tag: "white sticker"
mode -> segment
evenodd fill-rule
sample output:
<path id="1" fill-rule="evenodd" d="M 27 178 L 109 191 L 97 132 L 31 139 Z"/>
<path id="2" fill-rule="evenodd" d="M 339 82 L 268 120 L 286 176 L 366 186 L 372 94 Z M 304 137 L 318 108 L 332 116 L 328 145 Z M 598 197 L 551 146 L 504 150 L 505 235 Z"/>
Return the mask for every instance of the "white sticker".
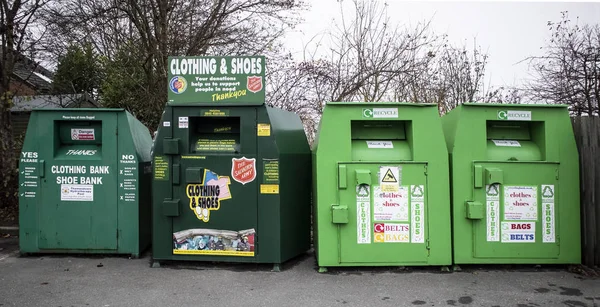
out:
<path id="1" fill-rule="evenodd" d="M 363 109 L 363 117 L 368 118 L 398 118 L 398 108 L 367 108 Z"/>
<path id="2" fill-rule="evenodd" d="M 385 166 L 380 166 L 379 171 L 379 182 L 381 190 L 387 192 L 398 192 L 399 186 L 401 184 L 400 171 L 401 170 L 399 167 Z"/>
<path id="3" fill-rule="evenodd" d="M 71 129 L 71 139 L 74 140 L 95 140 L 95 130 L 93 129 Z"/>
<path id="4" fill-rule="evenodd" d="M 518 141 L 514 140 L 492 140 L 496 146 L 511 147 L 521 147 L 521 145 Z"/>
<path id="5" fill-rule="evenodd" d="M 554 185 L 541 185 L 542 205 L 542 213 L 543 221 L 542 234 L 543 243 L 555 243 L 555 232 L 554 209 Z"/>
<path id="6" fill-rule="evenodd" d="M 188 127 L 188 117 L 179 117 L 178 120 L 178 126 L 179 128 L 183 128 L 187 129 Z"/>
<path id="7" fill-rule="evenodd" d="M 533 186 L 504 186 L 504 220 L 537 220 L 537 213 L 538 209 L 537 200 L 537 187 Z"/>
<path id="8" fill-rule="evenodd" d="M 525 121 L 529 121 L 532 120 L 532 116 L 531 111 L 521 111 L 507 110 L 509 111 L 501 110 L 503 111 L 498 111 L 498 119 L 503 120 Z"/>
<path id="9" fill-rule="evenodd" d="M 163 124 L 164 127 L 170 127 L 171 125 L 170 121 L 164 121 Z"/>
<path id="10" fill-rule="evenodd" d="M 502 222 L 502 243 L 531 243 L 535 242 L 535 222 Z"/>
<path id="11" fill-rule="evenodd" d="M 499 184 L 495 184 L 491 185 L 486 185 L 486 204 L 487 212 L 486 210 L 487 230 L 487 242 L 495 242 L 500 241 L 499 228 L 499 205 L 500 195 L 499 191 L 500 187 Z"/>
<path id="12" fill-rule="evenodd" d="M 69 184 L 61 184 L 61 201 L 93 201 L 93 185 L 83 185 L 77 184 L 79 185 Z"/>
<path id="13" fill-rule="evenodd" d="M 387 148 L 392 149 L 394 148 L 393 145 L 392 141 L 366 141 L 368 148 Z"/>
<path id="14" fill-rule="evenodd" d="M 411 243 L 424 243 L 424 223 L 425 213 L 424 215 L 425 207 L 424 198 L 425 190 L 423 185 L 410 185 L 411 207 Z"/>
<path id="15" fill-rule="evenodd" d="M 371 222 L 371 216 L 370 209 L 371 205 L 370 200 L 370 185 L 357 185 L 356 189 L 357 211 L 357 244 L 371 244 L 371 232 L 370 228 Z"/>
<path id="16" fill-rule="evenodd" d="M 409 221 L 408 216 L 408 187 L 404 186 L 400 187 L 398 192 L 383 192 L 379 186 L 373 186 L 374 200 L 374 221 Z"/>
<path id="17" fill-rule="evenodd" d="M 382 223 L 374 223 L 374 243 L 409 243 L 410 228 L 409 224 Z"/>

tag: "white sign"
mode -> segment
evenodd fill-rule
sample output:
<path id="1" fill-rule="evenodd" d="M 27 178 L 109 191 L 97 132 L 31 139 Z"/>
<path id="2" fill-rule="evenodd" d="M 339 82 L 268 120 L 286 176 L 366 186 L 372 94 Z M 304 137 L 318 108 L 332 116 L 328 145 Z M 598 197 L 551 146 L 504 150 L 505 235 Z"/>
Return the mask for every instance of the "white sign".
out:
<path id="1" fill-rule="evenodd" d="M 398 118 L 398 108 L 367 108 L 363 109 L 363 117 L 368 118 Z"/>
<path id="2" fill-rule="evenodd" d="M 410 228 L 409 224 L 382 223 L 375 223 L 374 226 L 374 243 L 409 243 Z"/>
<path id="3" fill-rule="evenodd" d="M 542 205 L 542 221 L 543 225 L 542 230 L 542 237 L 543 243 L 555 243 L 555 231 L 554 208 L 554 185 L 541 185 Z"/>
<path id="4" fill-rule="evenodd" d="M 85 185 L 61 184 L 61 201 L 93 201 L 93 191 L 94 185 Z"/>
<path id="5" fill-rule="evenodd" d="M 380 166 L 379 173 L 379 183 L 382 191 L 389 192 L 397 192 L 399 188 L 400 182 L 400 167 L 384 166 Z"/>
<path id="6" fill-rule="evenodd" d="M 502 243 L 531 243 L 535 242 L 535 222 L 502 222 Z"/>
<path id="7" fill-rule="evenodd" d="M 500 241 L 499 216 L 499 205 L 500 195 L 499 191 L 500 187 L 499 184 L 494 184 L 492 185 L 486 185 L 486 204 L 487 212 L 486 210 L 487 240 L 489 242 L 495 242 Z"/>
<path id="8" fill-rule="evenodd" d="M 393 149 L 393 145 L 392 141 L 366 141 L 368 148 L 386 148 Z"/>
<path id="9" fill-rule="evenodd" d="M 511 147 L 521 147 L 521 145 L 518 141 L 514 140 L 492 140 L 496 146 Z"/>
<path id="10" fill-rule="evenodd" d="M 357 185 L 356 189 L 357 211 L 357 244 L 371 244 L 371 231 L 370 227 L 371 223 L 371 216 L 370 209 L 371 205 L 370 200 L 370 185 Z"/>
<path id="11" fill-rule="evenodd" d="M 503 120 L 527 121 L 533 120 L 532 119 L 532 115 L 531 111 L 519 111 L 509 110 L 507 111 L 503 110 L 498 112 L 498 119 Z"/>
<path id="12" fill-rule="evenodd" d="M 183 128 L 187 129 L 188 127 L 188 117 L 178 117 L 178 126 L 179 128 Z"/>
<path id="13" fill-rule="evenodd" d="M 408 187 L 404 186 L 400 187 L 398 192 L 383 192 L 379 186 L 373 186 L 374 200 L 374 221 L 409 221 L 408 216 Z"/>
<path id="14" fill-rule="evenodd" d="M 71 129 L 71 139 L 74 140 L 95 140 L 95 130 L 93 129 Z"/>
<path id="15" fill-rule="evenodd" d="M 424 199 L 425 189 L 423 185 L 410 185 L 411 219 L 411 243 L 424 243 L 424 230 L 425 206 Z"/>
<path id="16" fill-rule="evenodd" d="M 163 124 L 164 127 L 170 127 L 171 126 L 171 122 L 169 121 L 164 121 Z"/>
<path id="17" fill-rule="evenodd" d="M 512 221 L 517 220 L 537 220 L 537 211 L 538 207 L 537 202 L 537 187 L 533 186 L 504 186 L 504 220 L 508 220 Z"/>

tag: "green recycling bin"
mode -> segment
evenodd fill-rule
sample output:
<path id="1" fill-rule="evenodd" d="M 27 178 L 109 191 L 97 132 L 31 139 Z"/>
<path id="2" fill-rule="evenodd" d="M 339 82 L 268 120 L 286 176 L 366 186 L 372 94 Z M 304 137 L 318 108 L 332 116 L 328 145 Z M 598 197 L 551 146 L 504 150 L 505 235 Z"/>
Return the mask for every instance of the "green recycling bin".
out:
<path id="1" fill-rule="evenodd" d="M 482 263 L 511 264 L 580 263 L 580 218 L 578 153 L 567 106 L 551 105 L 463 104 L 442 117 L 451 162 L 453 202 L 453 240 L 454 262 L 458 264 Z"/>
<path id="2" fill-rule="evenodd" d="M 151 182 L 150 152 L 152 140 L 148 129 L 124 109 L 41 109 L 32 111 L 19 162 L 19 203 L 20 253 L 94 253 L 127 254 L 137 257 L 148 247 L 151 237 L 151 207 L 149 190 Z"/>
<path id="3" fill-rule="evenodd" d="M 311 162 L 310 150 L 301 121 L 296 114 L 265 106 L 264 71 L 265 58 L 261 56 L 243 57 L 169 57 L 169 99 L 162 117 L 153 148 L 153 266 L 159 266 L 162 260 L 178 260 L 271 263 L 278 269 L 280 264 L 310 249 L 310 198 Z"/>
<path id="4" fill-rule="evenodd" d="M 313 183 L 316 202 L 314 212 L 316 234 L 315 239 L 316 254 L 320 271 L 325 271 L 327 267 L 340 266 L 451 265 L 449 173 L 447 155 L 442 128 L 436 105 L 426 104 L 332 102 L 325 106 L 313 154 Z"/>

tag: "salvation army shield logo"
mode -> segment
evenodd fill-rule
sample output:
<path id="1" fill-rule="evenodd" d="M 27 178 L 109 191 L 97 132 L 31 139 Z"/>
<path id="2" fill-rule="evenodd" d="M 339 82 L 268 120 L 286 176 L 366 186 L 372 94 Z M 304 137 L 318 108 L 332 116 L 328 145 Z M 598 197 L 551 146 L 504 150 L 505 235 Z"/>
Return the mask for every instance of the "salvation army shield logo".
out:
<path id="1" fill-rule="evenodd" d="M 232 167 L 231 174 L 233 179 L 238 182 L 244 185 L 253 181 L 256 177 L 256 168 L 255 164 L 256 160 L 255 158 L 250 159 L 243 157 L 239 159 L 232 158 Z"/>
<path id="2" fill-rule="evenodd" d="M 248 76 L 247 79 L 247 89 L 251 92 L 256 93 L 262 90 L 263 86 L 262 81 L 262 77 L 260 76 Z"/>

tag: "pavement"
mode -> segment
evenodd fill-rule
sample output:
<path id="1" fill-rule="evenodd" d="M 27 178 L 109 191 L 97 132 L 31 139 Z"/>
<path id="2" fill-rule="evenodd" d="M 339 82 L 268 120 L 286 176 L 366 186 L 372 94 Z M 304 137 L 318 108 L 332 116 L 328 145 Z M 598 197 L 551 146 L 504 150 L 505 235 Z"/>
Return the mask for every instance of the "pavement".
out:
<path id="1" fill-rule="evenodd" d="M 437 268 L 366 268 L 330 269 L 328 273 L 317 273 L 313 253 L 305 254 L 285 264 L 280 272 L 272 272 L 270 265 L 230 264 L 218 264 L 198 262 L 168 262 L 159 268 L 152 268 L 149 252 L 139 259 L 130 259 L 125 256 L 40 255 L 21 257 L 18 252 L 18 237 L 0 238 L 0 306 L 52 306 L 57 307 L 86 306 L 279 306 L 495 306 L 537 307 L 542 306 L 600 306 L 600 280 L 569 273 L 564 267 L 524 267 L 508 270 L 497 267 L 471 267 L 459 272 L 443 273 Z"/>

